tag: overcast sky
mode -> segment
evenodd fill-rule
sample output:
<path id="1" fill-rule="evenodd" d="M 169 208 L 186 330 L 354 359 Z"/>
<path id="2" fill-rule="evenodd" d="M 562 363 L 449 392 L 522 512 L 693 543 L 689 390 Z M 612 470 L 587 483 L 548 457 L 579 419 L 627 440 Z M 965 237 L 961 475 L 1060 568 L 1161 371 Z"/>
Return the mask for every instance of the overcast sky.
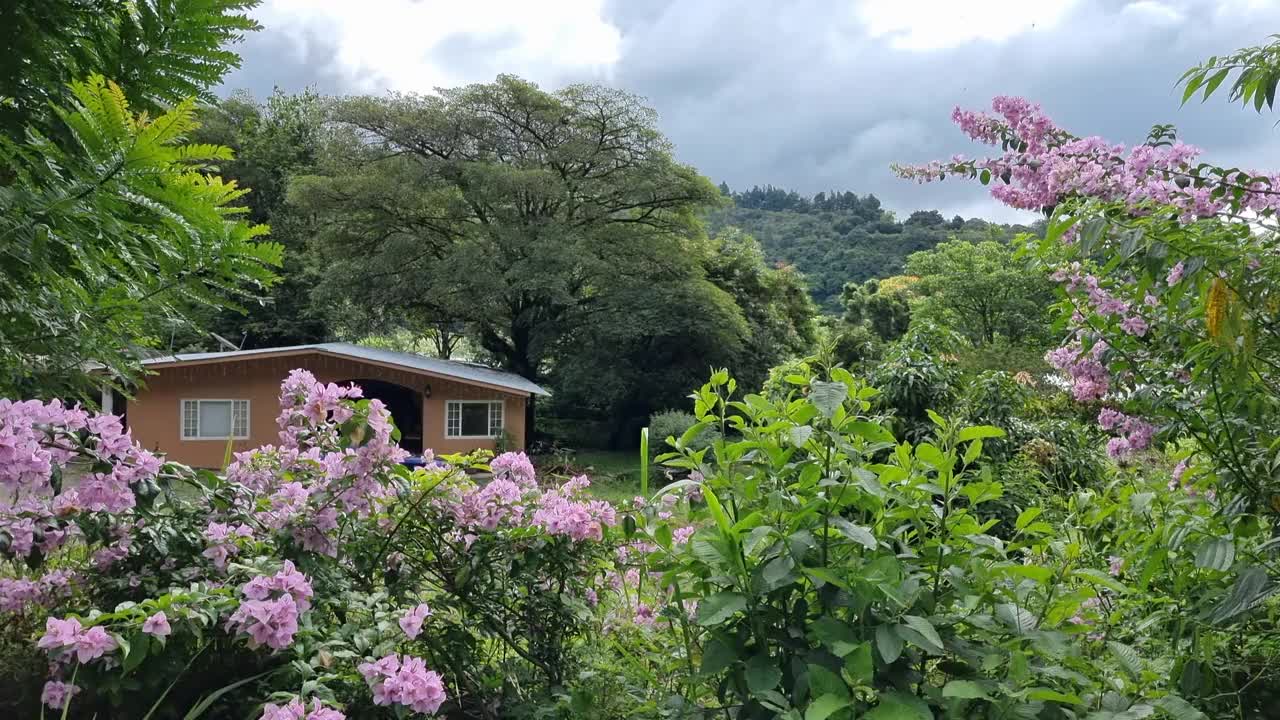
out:
<path id="1" fill-rule="evenodd" d="M 995 219 L 1025 218 L 992 202 L 980 186 L 950 182 L 923 187 L 899 181 L 887 170 L 891 162 L 916 162 L 978 152 L 948 120 L 954 105 L 985 109 L 994 94 L 1021 95 L 1040 102 L 1059 124 L 1078 134 L 1095 134 L 1126 143 L 1140 142 L 1154 123 L 1173 122 L 1184 140 L 1205 148 L 1210 162 L 1273 169 L 1280 164 L 1280 132 L 1275 117 L 1228 106 L 1222 98 L 1180 108 L 1174 81 L 1201 58 L 1260 43 L 1280 28 L 1280 0 L 467 0 L 265 0 L 255 15 L 265 29 L 239 45 L 245 67 L 228 78 L 224 90 L 249 89 L 260 98 L 276 86 L 291 92 L 310 86 L 326 94 L 416 91 L 491 80 L 499 73 L 516 73 L 550 90 L 578 80 L 610 84 L 646 97 L 682 160 L 737 189 L 770 183 L 809 193 L 833 188 L 873 194 L 899 213 L 922 208 Z"/>

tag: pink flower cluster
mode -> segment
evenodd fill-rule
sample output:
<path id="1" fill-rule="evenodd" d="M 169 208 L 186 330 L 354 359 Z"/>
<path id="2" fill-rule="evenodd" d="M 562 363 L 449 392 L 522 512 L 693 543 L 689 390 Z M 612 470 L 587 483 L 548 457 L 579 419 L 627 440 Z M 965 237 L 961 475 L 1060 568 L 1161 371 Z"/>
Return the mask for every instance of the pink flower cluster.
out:
<path id="1" fill-rule="evenodd" d="M 58 710 L 64 708 L 73 696 L 82 690 L 78 686 L 57 680 L 48 680 L 43 687 L 40 701 L 46 706 Z"/>
<path id="2" fill-rule="evenodd" d="M 1080 343 L 1076 341 L 1051 351 L 1045 355 L 1046 363 L 1070 376 L 1072 383 L 1073 395 L 1077 401 L 1084 402 L 1101 399 L 1107 394 L 1110 386 L 1110 378 L 1107 370 L 1101 361 L 1109 347 L 1105 341 L 1097 341 L 1088 352 L 1082 350 Z"/>
<path id="3" fill-rule="evenodd" d="M 579 476 L 565 483 L 557 490 L 549 491 L 542 496 L 540 506 L 533 514 L 532 523 L 542 528 L 550 535 L 565 535 L 576 541 L 591 540 L 600 541 L 603 537 L 603 527 L 610 527 L 616 524 L 616 511 L 613 505 L 606 501 L 582 499 L 579 494 L 590 483 L 585 477 Z"/>
<path id="4" fill-rule="evenodd" d="M 1102 286 L 1100 279 L 1096 275 L 1083 273 L 1078 263 L 1073 263 L 1070 269 L 1060 268 L 1051 275 L 1052 280 L 1063 283 L 1067 293 L 1075 293 L 1083 289 L 1088 303 L 1097 314 L 1104 318 L 1116 316 L 1120 317 L 1120 327 L 1126 334 L 1141 337 L 1147 333 L 1149 326 L 1145 318 L 1133 309 L 1129 302 L 1114 295 Z M 1148 295 L 1146 301 L 1147 306 L 1159 302 L 1154 296 Z M 1077 317 L 1076 322 L 1082 322 L 1083 318 Z"/>
<path id="5" fill-rule="evenodd" d="M 467 531 L 468 545 L 475 540 L 470 533 L 495 531 L 500 528 L 535 528 L 553 536 L 566 536 L 576 541 L 603 539 L 603 528 L 617 524 L 616 509 L 609 503 L 584 497 L 584 491 L 591 483 L 585 476 L 575 477 L 554 489 L 543 491 L 539 489 L 532 465 L 524 453 L 504 453 L 489 463 L 495 477 L 482 487 L 465 480 L 454 485 L 451 494 L 443 495 L 436 504 L 450 514 L 460 530 Z"/>
<path id="6" fill-rule="evenodd" d="M 72 584 L 76 577 L 72 570 L 60 569 L 46 573 L 36 580 L 21 578 L 0 578 L 0 612 L 17 613 L 24 611 L 28 606 L 49 607 L 62 599 L 69 597 L 73 591 Z"/>
<path id="7" fill-rule="evenodd" d="M 357 668 L 372 690 L 374 702 L 378 705 L 402 705 L 420 713 L 434 714 L 447 698 L 440 674 L 427 670 L 423 660 L 408 655 L 400 656 L 392 654 L 386 656 L 375 662 L 362 664 Z"/>
<path id="8" fill-rule="evenodd" d="M 1132 417 L 1110 408 L 1104 408 L 1099 412 L 1098 423 L 1105 430 L 1117 433 L 1117 436 L 1108 441 L 1107 452 L 1113 459 L 1124 460 L 1136 453 L 1146 449 L 1150 446 L 1156 430 L 1155 426 L 1139 418 Z"/>
<path id="9" fill-rule="evenodd" d="M 292 371 L 281 386 L 279 417 L 280 444 L 238 453 L 227 469 L 227 479 L 241 487 L 236 501 L 239 514 L 271 530 L 289 534 L 307 550 L 337 557 L 339 514 L 366 516 L 379 504 L 394 498 L 393 468 L 408 455 L 392 439 L 393 426 L 385 405 L 377 399 L 368 400 L 367 412 L 356 409 L 355 401 L 363 395 L 359 387 L 320 383 L 310 372 L 299 369 Z M 364 421 L 354 432 L 346 424 L 360 412 Z"/>
<path id="10" fill-rule="evenodd" d="M 238 553 L 237 540 L 241 538 L 251 538 L 253 534 L 252 528 L 244 524 L 238 524 L 234 526 L 224 523 L 210 521 L 204 532 L 204 537 L 211 544 L 201 553 L 204 557 L 209 558 L 218 569 L 224 569 L 229 556 Z"/>
<path id="11" fill-rule="evenodd" d="M 84 537 L 76 523 L 82 514 L 103 512 L 122 517 L 135 506 L 134 486 L 157 477 L 163 462 L 134 443 L 117 416 L 91 414 L 77 406 L 68 407 L 58 402 L 0 400 L 0 535 L 9 541 L 0 555 L 24 560 L 37 550 L 47 556 L 73 539 Z M 17 612 L 33 604 L 46 606 L 65 594 L 73 573 L 61 569 L 34 579 L 0 579 L 0 611 Z M 101 569 L 130 554 L 130 519 L 112 525 L 117 532 L 109 539 L 110 545 L 87 553 Z M 110 471 L 94 472 L 81 479 L 77 488 L 58 491 L 50 479 L 77 458 L 83 458 L 88 465 L 109 465 Z"/>
<path id="12" fill-rule="evenodd" d="M 282 706 L 270 703 L 263 706 L 263 713 L 258 720 L 345 720 L 346 716 L 340 711 L 325 707 L 318 698 L 312 702 L 311 710 L 309 712 L 301 699 L 295 698 L 288 703 Z"/>
<path id="13" fill-rule="evenodd" d="M 102 626 L 95 626 L 85 629 L 77 618 L 60 619 L 51 617 L 46 620 L 46 631 L 37 643 L 37 647 L 50 653 L 55 660 L 68 661 L 73 657 L 80 663 L 86 663 L 98 658 L 115 649 L 117 645 L 115 641 Z"/>
<path id="14" fill-rule="evenodd" d="M 999 180 L 991 183 L 991 195 L 1011 207 L 1034 210 L 1050 207 L 1073 195 L 1123 203 L 1133 213 L 1148 213 L 1154 204 L 1176 207 L 1184 224 L 1215 215 L 1228 207 L 1231 192 L 1215 198 L 1212 183 L 1190 183 L 1200 150 L 1180 142 L 1159 146 L 1144 144 L 1129 149 L 1097 137 L 1076 138 L 1056 126 L 1039 106 L 1021 98 L 1001 96 L 993 100 L 994 115 L 955 108 L 951 117 L 970 139 L 989 145 L 1007 141 L 1008 149 L 1001 155 L 970 162 L 958 157 L 949 162 L 935 162 L 920 166 L 894 166 L 898 176 L 923 182 L 939 180 L 949 175 L 968 176 L 983 169 Z M 1280 184 L 1280 175 L 1267 175 L 1265 181 L 1254 181 L 1251 174 L 1232 172 L 1222 179 L 1244 189 L 1239 209 L 1267 214 L 1280 209 L 1280 196 L 1269 189 Z"/>
<path id="15" fill-rule="evenodd" d="M 306 577 L 296 570 L 292 562 L 286 560 L 282 569 L 275 576 L 256 576 L 243 586 L 241 592 L 245 599 L 226 622 L 226 629 L 246 634 L 250 637 L 250 646 L 266 645 L 277 650 L 289 647 L 297 630 L 299 615 L 309 609 L 313 591 Z"/>

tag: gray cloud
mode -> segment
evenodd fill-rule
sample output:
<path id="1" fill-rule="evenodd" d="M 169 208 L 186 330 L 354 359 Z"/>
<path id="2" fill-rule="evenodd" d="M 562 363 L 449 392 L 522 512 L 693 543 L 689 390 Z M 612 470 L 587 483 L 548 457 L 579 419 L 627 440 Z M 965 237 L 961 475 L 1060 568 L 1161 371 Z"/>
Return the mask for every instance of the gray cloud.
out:
<path id="1" fill-rule="evenodd" d="M 1173 122 L 1185 140 L 1204 147 L 1209 160 L 1260 168 L 1280 164 L 1274 117 L 1226 105 L 1224 98 L 1180 107 L 1174 83 L 1183 70 L 1206 56 L 1257 43 L 1280 28 L 1280 7 L 1243 9 L 1208 0 L 1127 3 L 1116 0 L 1085 0 L 1051 27 L 1033 30 L 1000 42 L 977 41 L 946 49 L 923 51 L 896 50 L 887 38 L 871 38 L 850 6 L 825 0 L 700 0 L 696 2 L 612 0 L 605 17 L 622 32 L 621 58 L 598 76 L 566 78 L 536 67 L 502 68 L 551 86 L 570 79 L 606 82 L 647 97 L 683 161 L 736 188 L 772 183 L 809 193 L 833 188 L 875 193 L 888 207 L 901 211 L 924 208 L 997 218 L 1018 217 L 990 200 L 980 186 L 951 182 L 920 187 L 895 179 L 887 169 L 891 162 L 916 162 L 982 152 L 956 131 L 949 118 L 953 105 L 983 109 L 996 94 L 1022 95 L 1042 103 L 1058 123 L 1079 134 L 1098 134 L 1118 142 L 1140 142 L 1154 123 Z M 303 47 L 268 27 L 242 47 L 246 67 L 227 82 L 229 87 L 248 86 L 260 93 L 275 84 L 292 91 L 311 84 L 328 93 L 354 90 L 350 72 L 332 63 L 333 48 L 314 36 Z M 492 56 L 512 39 L 499 35 L 457 35 L 423 51 L 476 82 L 493 75 Z"/>

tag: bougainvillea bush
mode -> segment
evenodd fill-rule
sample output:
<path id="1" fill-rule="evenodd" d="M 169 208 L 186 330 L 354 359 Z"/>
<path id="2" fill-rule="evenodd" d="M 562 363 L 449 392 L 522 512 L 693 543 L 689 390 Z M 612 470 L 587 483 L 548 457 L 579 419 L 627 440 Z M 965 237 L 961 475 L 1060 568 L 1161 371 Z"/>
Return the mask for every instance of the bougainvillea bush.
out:
<path id="1" fill-rule="evenodd" d="M 991 186 L 991 196 L 1012 207 L 1043 212 L 1049 218 L 1044 238 L 1027 240 L 1024 258 L 1049 270 L 1060 285 L 1062 345 L 1045 358 L 1069 380 L 1073 398 L 1091 411 L 1098 428 L 1108 436 L 1106 451 L 1120 468 L 1144 478 L 1166 457 L 1171 465 L 1168 492 L 1193 496 L 1213 509 L 1212 524 L 1192 521 L 1161 540 L 1195 561 L 1168 600 L 1183 616 L 1173 624 L 1155 621 L 1146 627 L 1164 632 L 1174 651 L 1171 670 L 1188 696 L 1233 718 L 1274 714 L 1274 706 L 1243 696 L 1276 684 L 1272 668 L 1280 650 L 1275 621 L 1278 580 L 1273 541 L 1257 549 L 1280 515 L 1280 373 L 1280 297 L 1280 256 L 1277 252 L 1280 173 L 1219 167 L 1201 160 L 1201 150 L 1178 140 L 1172 126 L 1156 126 L 1143 143 L 1128 147 L 1096 137 L 1079 137 L 1055 124 L 1039 105 L 1021 98 L 997 97 L 990 113 L 956 109 L 951 117 L 971 140 L 1000 149 L 981 159 L 964 158 L 897 169 L 901 176 L 924 182 L 966 177 Z M 1244 72 L 1232 94 L 1257 98 L 1259 110 L 1272 74 L 1260 65 L 1230 65 L 1217 70 L 1217 58 L 1184 76 L 1186 99 L 1201 89 L 1206 100 L 1231 71 Z M 1177 567 L 1174 556 L 1156 555 L 1140 571 L 1144 581 L 1165 576 Z M 1150 508 L 1154 492 L 1138 490 L 1131 502 Z M 1130 542 L 1145 544 L 1146 536 L 1131 535 Z"/>
<path id="2" fill-rule="evenodd" d="M 133 443 L 118 418 L 52 403 L 0 401 L 0 552 L 0 608 L 9 643 L 25 641 L 46 677 L 38 699 L 52 716 L 154 718 L 213 716 L 319 720 L 433 715 L 494 717 L 560 686 L 591 630 L 589 602 L 616 515 L 612 506 L 583 496 L 586 478 L 541 488 L 524 454 L 503 454 L 486 465 L 493 479 L 479 486 L 463 470 L 484 458 L 456 458 L 410 473 L 387 410 L 376 400 L 362 400 L 359 387 L 318 383 L 307 371 L 294 371 L 281 386 L 280 443 L 237 454 L 223 476 L 166 462 Z M 23 718 L 37 713 L 30 704 L 20 708 Z"/>

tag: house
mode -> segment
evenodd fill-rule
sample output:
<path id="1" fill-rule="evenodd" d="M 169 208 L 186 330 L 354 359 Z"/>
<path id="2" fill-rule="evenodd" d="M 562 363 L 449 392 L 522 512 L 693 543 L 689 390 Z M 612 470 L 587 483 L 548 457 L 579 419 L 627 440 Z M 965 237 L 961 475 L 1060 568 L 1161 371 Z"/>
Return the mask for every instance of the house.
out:
<path id="1" fill-rule="evenodd" d="M 416 456 L 428 448 L 437 453 L 455 453 L 484 448 L 493 450 L 501 438 L 510 450 L 524 447 L 526 410 L 533 397 L 550 393 L 521 376 L 476 364 L 436 359 L 416 354 L 369 348 L 347 343 L 324 343 L 298 346 L 163 356 L 142 361 L 149 377 L 122 409 L 119 397 L 104 392 L 103 410 L 123 415 L 134 439 L 147 449 L 162 452 L 170 459 L 197 467 L 221 468 L 229 439 L 235 452 L 278 441 L 279 385 L 294 368 L 310 370 L 321 382 L 355 383 L 362 387 L 365 398 L 377 398 L 386 404 L 401 434 L 401 446 Z"/>

